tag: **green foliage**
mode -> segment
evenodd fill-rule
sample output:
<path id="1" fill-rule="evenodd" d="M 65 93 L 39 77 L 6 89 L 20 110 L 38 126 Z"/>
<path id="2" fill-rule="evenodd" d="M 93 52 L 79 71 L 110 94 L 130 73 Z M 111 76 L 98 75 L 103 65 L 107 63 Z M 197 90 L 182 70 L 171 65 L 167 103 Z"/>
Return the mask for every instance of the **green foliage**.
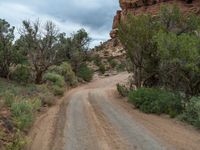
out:
<path id="1" fill-rule="evenodd" d="M 27 128 L 32 124 L 33 120 L 33 107 L 31 103 L 26 101 L 21 101 L 17 102 L 14 102 L 11 107 L 11 110 L 13 117 L 14 122 L 20 130 L 23 130 Z"/>
<path id="2" fill-rule="evenodd" d="M 74 72 L 73 71 L 70 64 L 66 62 L 64 62 L 59 66 L 53 66 L 48 70 L 51 72 L 57 73 L 58 74 L 64 77 L 66 83 L 71 86 L 75 86 L 77 83 L 78 82 Z"/>
<path id="3" fill-rule="evenodd" d="M 18 131 L 14 136 L 13 140 L 14 139 L 15 140 L 11 142 L 13 143 L 9 143 L 6 147 L 6 150 L 22 150 L 27 143 L 26 139 L 25 139 L 23 134 Z"/>
<path id="4" fill-rule="evenodd" d="M 200 129 L 200 97 L 192 97 L 189 102 L 186 106 L 184 113 L 181 115 L 181 119 Z"/>
<path id="5" fill-rule="evenodd" d="M 33 98 L 35 99 L 29 99 L 28 101 L 22 100 L 16 100 L 13 104 L 12 103 L 11 110 L 13 121 L 20 130 L 22 130 L 26 129 L 30 127 L 33 121 L 33 118 L 34 112 L 38 111 L 41 107 L 41 100 L 37 98 Z"/>
<path id="6" fill-rule="evenodd" d="M 50 90 L 51 88 L 55 96 L 61 96 L 63 95 L 65 90 L 64 85 L 65 87 L 65 82 L 64 77 L 58 74 L 51 72 L 53 73 L 46 73 L 44 76 L 44 80 L 50 81 L 52 85 L 51 84 Z"/>
<path id="7" fill-rule="evenodd" d="M 182 104 L 182 100 L 181 96 L 178 95 L 171 92 L 168 92 L 160 89 L 148 88 L 141 88 L 135 91 L 131 91 L 129 94 L 129 102 L 133 103 L 134 105 L 142 111 L 146 113 L 150 113 L 161 114 L 163 113 L 168 114 L 172 117 L 174 117 L 178 115 L 182 112 L 183 109 Z"/>
<path id="8" fill-rule="evenodd" d="M 64 77 L 56 73 L 46 73 L 44 76 L 44 80 L 49 81 L 52 83 L 54 83 L 52 84 L 60 87 L 64 87 L 65 84 Z"/>
<path id="9" fill-rule="evenodd" d="M 132 68 L 130 71 L 132 71 L 134 75 L 134 84 L 138 87 L 156 87 L 160 86 L 168 88 L 176 91 L 180 91 L 184 93 L 186 97 L 190 97 L 195 95 L 199 95 L 200 91 L 200 60 L 199 62 L 200 54 L 199 48 L 200 42 L 199 38 L 200 18 L 196 15 L 192 14 L 188 15 L 183 15 L 179 9 L 176 5 L 170 6 L 162 5 L 158 17 L 153 18 L 148 15 L 144 15 L 136 16 L 128 15 L 127 20 L 121 23 L 119 29 L 119 37 L 121 42 L 126 50 L 127 58 L 130 59 Z"/>
<path id="10" fill-rule="evenodd" d="M 18 64 L 13 70 L 11 73 L 11 79 L 19 83 L 27 83 L 31 81 L 31 71 L 30 67 L 29 67 L 25 65 Z"/>
<path id="11" fill-rule="evenodd" d="M 48 69 L 52 66 L 59 64 L 65 61 L 70 62 L 74 71 L 77 72 L 81 64 L 88 59 L 87 50 L 88 50 L 88 46 L 90 39 L 87 32 L 83 29 L 78 31 L 67 38 L 65 33 L 59 33 L 56 26 L 53 22 L 49 21 L 42 25 L 38 20 L 33 23 L 29 21 L 23 21 L 23 27 L 21 31 L 21 37 L 16 43 L 14 47 L 19 51 L 23 53 L 26 57 L 34 71 L 35 79 L 35 83 L 40 84 L 42 83 L 43 76 Z M 68 63 L 63 63 L 60 67 L 65 66 L 63 67 L 68 67 L 66 71 L 70 71 L 71 67 Z M 74 80 L 68 79 L 73 82 L 69 84 L 75 84 L 77 80 L 73 79 Z M 72 72 L 68 72 L 72 74 L 70 74 L 69 78 L 74 78 Z M 41 30 L 44 31 L 44 35 L 40 32 Z"/>
<path id="12" fill-rule="evenodd" d="M 56 96 L 63 96 L 64 94 L 65 88 L 55 85 L 52 87 L 55 97 Z"/>
<path id="13" fill-rule="evenodd" d="M 161 25 L 164 29 L 169 31 L 179 26 L 180 24 L 181 26 L 182 20 L 182 15 L 178 7 L 175 5 L 172 7 L 166 5 L 162 5 L 161 8 L 160 12 L 159 13 L 159 19 L 160 19 L 159 21 Z"/>
<path id="14" fill-rule="evenodd" d="M 89 68 L 86 64 L 82 64 L 79 69 L 77 74 L 78 76 L 79 77 L 83 79 L 85 81 L 90 82 L 93 78 L 93 74 L 94 74 L 93 70 Z"/>
<path id="15" fill-rule="evenodd" d="M 62 44 L 63 46 L 61 47 L 62 51 L 62 55 L 66 61 L 66 57 L 68 62 L 69 61 L 75 73 L 77 73 L 81 64 L 87 60 L 87 56 L 88 48 L 90 40 L 88 33 L 83 29 L 82 29 L 74 33 L 73 33 L 71 37 L 67 38 L 63 37 L 61 38 Z"/>
<path id="16" fill-rule="evenodd" d="M 11 27 L 9 23 L 7 21 L 0 19 L 0 76 L 3 77 L 7 77 L 9 73 L 9 68 L 11 65 L 16 63 L 18 59 L 18 55 L 17 51 L 13 49 L 12 44 L 12 43 L 14 39 L 14 27 Z"/>
<path id="17" fill-rule="evenodd" d="M 6 105 L 11 112 L 11 117 L 7 118 L 15 125 L 13 133 L 14 131 L 19 130 L 20 135 L 12 138 L 8 137 L 8 141 L 14 139 L 8 146 L 8 150 L 21 150 L 26 143 L 23 139 L 24 135 L 20 133 L 26 132 L 33 122 L 35 112 L 40 110 L 41 105 L 45 105 L 52 106 L 55 102 L 53 94 L 58 95 L 63 95 L 65 90 L 65 83 L 70 86 L 75 86 L 78 82 L 75 73 L 77 73 L 82 64 L 89 59 L 88 54 L 88 47 L 90 39 L 87 32 L 83 29 L 82 29 L 71 35 L 71 37 L 66 37 L 66 33 L 59 33 L 55 24 L 49 21 L 43 24 L 38 21 L 33 22 L 31 21 L 23 21 L 23 25 L 20 29 L 20 38 L 14 41 L 14 27 L 11 27 L 7 21 L 0 19 L 0 76 L 6 79 L 0 79 L 0 108 L 2 108 Z M 85 71 L 83 68 L 80 72 L 83 73 L 83 78 L 88 81 L 89 81 L 93 73 L 87 66 Z M 43 79 L 50 83 L 43 87 Z M 49 68 L 59 64 L 53 70 L 48 72 Z M 37 84 L 28 84 L 33 81 Z"/>
<path id="18" fill-rule="evenodd" d="M 159 84 L 167 87 L 177 91 L 181 91 L 185 93 L 187 97 L 198 95 L 200 91 L 200 85 L 199 74 L 200 70 L 199 61 L 200 54 L 199 47 L 200 42 L 199 39 L 199 27 L 200 19 L 197 15 L 191 14 L 188 16 L 183 15 L 180 11 L 177 6 L 170 7 L 168 6 L 162 6 L 159 17 L 160 30 L 155 37 L 155 41 L 157 44 L 157 50 L 158 54 L 157 54 L 160 58 L 158 68 Z"/>
<path id="19" fill-rule="evenodd" d="M 199 47 L 200 42 L 197 36 L 195 35 L 186 34 L 182 34 L 178 36 L 174 33 L 171 33 L 159 32 L 156 37 L 157 44 L 158 48 L 158 53 L 160 57 L 159 71 L 161 84 L 162 84 L 175 90 L 183 91 L 187 95 L 196 95 L 200 92 L 200 88 L 199 84 L 200 80 L 200 73 L 199 75 L 200 69 L 199 62 L 199 58 L 200 54 Z"/>
<path id="20" fill-rule="evenodd" d="M 4 95 L 3 93 L 4 104 L 8 107 L 12 107 L 10 106 L 14 103 L 15 99 L 15 96 L 12 92 L 7 90 L 8 91 L 5 91 Z"/>
<path id="21" fill-rule="evenodd" d="M 124 85 L 117 84 L 117 90 L 121 96 L 126 97 L 127 97 L 129 92 L 128 88 Z"/>
<path id="22" fill-rule="evenodd" d="M 149 15 L 143 15 L 137 16 L 129 15 L 124 23 L 122 21 L 119 27 L 119 38 L 124 47 L 126 51 L 127 57 L 130 59 L 131 63 L 132 70 L 134 73 L 134 83 L 137 87 L 141 87 L 143 83 L 151 77 L 156 75 L 157 70 L 157 66 L 158 60 L 157 55 L 156 44 L 153 39 L 154 36 L 156 32 L 157 27 L 157 23 L 153 21 L 155 20 Z"/>
<path id="23" fill-rule="evenodd" d="M 198 29 L 200 21 L 200 19 L 197 15 L 191 14 L 189 16 L 183 15 L 178 7 L 179 6 L 173 5 L 174 6 L 168 5 L 162 5 L 159 14 L 159 19 L 158 21 L 160 25 L 160 28 L 164 30 L 164 31 L 176 33 L 178 35 L 182 34 L 183 33 L 187 33 L 192 32 Z"/>
<path id="24" fill-rule="evenodd" d="M 75 73 L 74 73 L 70 64 L 66 62 L 63 63 L 59 66 L 61 67 L 63 71 L 63 75 L 65 79 L 65 80 L 69 85 L 74 86 L 78 83 Z"/>

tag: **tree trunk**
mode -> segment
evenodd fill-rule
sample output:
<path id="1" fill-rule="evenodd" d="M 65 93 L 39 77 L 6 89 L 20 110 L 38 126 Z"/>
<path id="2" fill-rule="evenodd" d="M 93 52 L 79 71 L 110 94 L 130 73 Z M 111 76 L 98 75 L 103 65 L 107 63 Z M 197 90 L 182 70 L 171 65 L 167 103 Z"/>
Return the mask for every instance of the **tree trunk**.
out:
<path id="1" fill-rule="evenodd" d="M 43 73 L 44 72 L 40 71 L 36 73 L 35 83 L 37 84 L 41 84 L 42 82 Z"/>
<path id="2" fill-rule="evenodd" d="M 2 67 L 0 70 L 0 77 L 4 78 L 8 78 L 7 77 L 9 73 L 9 70 L 5 67 Z"/>
<path id="3" fill-rule="evenodd" d="M 142 73 L 141 68 L 137 67 L 135 67 L 134 72 L 134 77 L 135 85 L 137 88 L 141 88 L 142 86 L 142 80 L 141 71 Z"/>

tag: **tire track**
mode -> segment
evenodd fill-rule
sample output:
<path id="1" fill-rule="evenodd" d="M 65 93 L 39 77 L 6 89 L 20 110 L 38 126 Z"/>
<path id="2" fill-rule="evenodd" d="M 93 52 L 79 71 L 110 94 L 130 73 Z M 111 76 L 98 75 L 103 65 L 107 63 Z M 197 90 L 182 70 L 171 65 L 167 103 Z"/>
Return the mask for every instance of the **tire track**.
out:
<path id="1" fill-rule="evenodd" d="M 97 91 L 92 92 L 91 97 L 93 101 L 95 101 L 100 108 L 104 114 L 109 120 L 109 121 L 113 127 L 114 128 L 115 128 L 123 139 L 124 142 L 128 143 L 128 149 L 133 150 L 165 150 L 169 149 L 164 146 L 161 141 L 160 141 L 143 127 L 143 126 L 140 125 L 127 114 L 113 105 L 104 95 L 107 95 L 103 92 L 99 92 L 99 90 L 95 90 Z"/>
<path id="2" fill-rule="evenodd" d="M 97 103 L 92 99 L 91 92 L 90 92 L 88 97 L 90 108 L 90 112 L 93 112 L 93 120 L 95 120 L 96 124 L 95 126 L 97 131 L 98 137 L 102 138 L 105 144 L 105 140 L 109 149 L 107 150 L 126 150 L 127 148 L 126 143 L 123 142 L 119 135 L 116 131 L 112 126 L 108 120 L 108 119 L 101 110 Z"/>

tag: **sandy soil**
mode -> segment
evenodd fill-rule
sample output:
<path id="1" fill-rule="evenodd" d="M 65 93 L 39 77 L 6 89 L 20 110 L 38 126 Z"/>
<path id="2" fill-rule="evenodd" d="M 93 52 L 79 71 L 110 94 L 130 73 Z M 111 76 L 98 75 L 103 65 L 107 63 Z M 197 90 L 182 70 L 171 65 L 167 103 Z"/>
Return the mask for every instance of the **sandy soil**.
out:
<path id="1" fill-rule="evenodd" d="M 116 84 L 125 81 L 128 77 L 128 73 L 122 73 L 115 76 L 99 79 L 98 78 L 89 84 L 72 90 L 68 92 L 60 103 L 52 108 L 45 114 L 38 118 L 30 134 L 30 143 L 27 149 L 30 150 L 88 150 L 164 150 L 168 149 L 171 150 L 175 149 L 180 150 L 199 150 L 200 144 L 200 133 L 191 127 L 180 122 L 169 118 L 165 116 L 148 115 L 135 110 L 133 106 L 127 103 L 125 99 L 120 98 L 116 91 Z"/>

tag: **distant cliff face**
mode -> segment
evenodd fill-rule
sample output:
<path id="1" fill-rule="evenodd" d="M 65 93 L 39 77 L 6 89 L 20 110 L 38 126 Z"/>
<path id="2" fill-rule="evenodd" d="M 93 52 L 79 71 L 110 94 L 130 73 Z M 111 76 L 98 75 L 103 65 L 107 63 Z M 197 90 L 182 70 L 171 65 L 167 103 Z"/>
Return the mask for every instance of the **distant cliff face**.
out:
<path id="1" fill-rule="evenodd" d="M 159 11 L 161 3 L 162 4 L 172 4 L 176 3 L 184 13 L 187 13 L 192 12 L 198 14 L 200 14 L 200 0 L 119 0 L 119 5 L 120 3 L 121 10 L 118 10 L 116 16 L 114 17 L 112 30 L 110 34 L 111 38 L 115 38 L 117 35 L 118 26 L 121 20 L 123 21 L 124 18 L 130 13 L 134 15 L 138 15 L 144 13 L 149 13 L 153 15 L 156 15 Z"/>

